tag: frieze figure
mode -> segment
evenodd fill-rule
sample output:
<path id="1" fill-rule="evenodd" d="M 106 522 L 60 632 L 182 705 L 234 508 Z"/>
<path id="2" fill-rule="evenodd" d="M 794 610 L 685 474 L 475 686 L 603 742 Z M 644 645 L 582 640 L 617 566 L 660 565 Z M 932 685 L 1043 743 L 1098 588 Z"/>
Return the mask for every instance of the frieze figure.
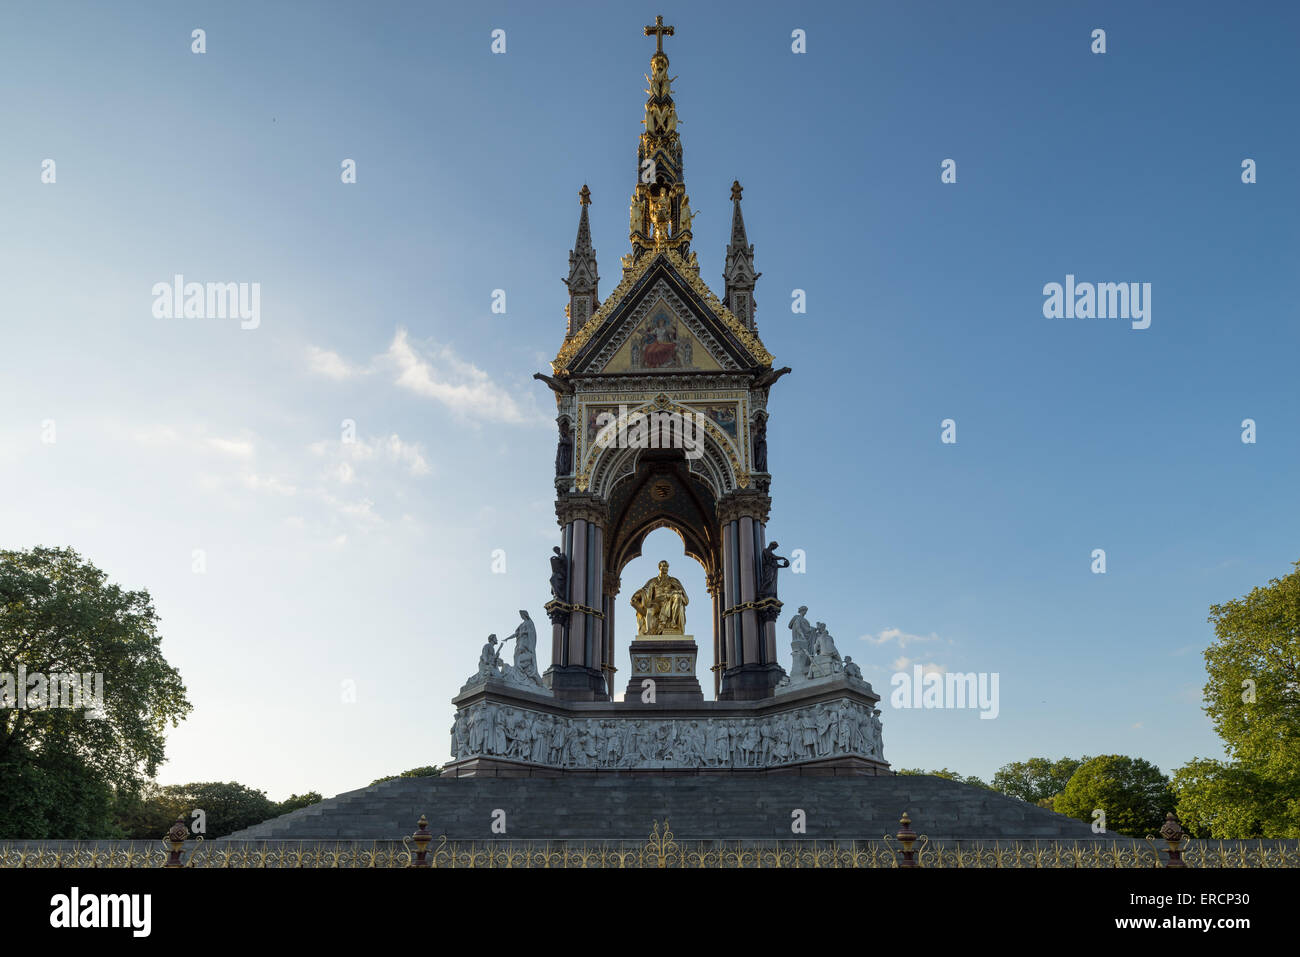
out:
<path id="1" fill-rule="evenodd" d="M 853 753 L 882 760 L 879 711 L 845 700 L 809 705 L 778 714 L 755 718 L 635 720 L 597 719 L 570 719 L 489 701 L 477 703 L 458 712 L 451 733 L 452 755 L 459 759 L 475 755 L 490 755 L 546 766 L 585 769 L 646 767 L 717 768 L 768 767 Z"/>

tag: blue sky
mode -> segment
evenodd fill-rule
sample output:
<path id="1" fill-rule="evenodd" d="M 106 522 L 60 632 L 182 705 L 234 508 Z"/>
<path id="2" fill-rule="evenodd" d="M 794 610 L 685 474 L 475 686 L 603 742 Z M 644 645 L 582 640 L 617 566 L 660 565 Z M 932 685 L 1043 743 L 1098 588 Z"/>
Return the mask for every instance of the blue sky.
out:
<path id="1" fill-rule="evenodd" d="M 703 277 L 719 292 L 732 180 L 739 178 L 758 270 L 758 330 L 779 364 L 795 369 L 771 393 L 772 538 L 807 553 L 807 574 L 781 578 L 786 606 L 809 605 L 881 691 L 909 663 L 1000 674 L 1001 712 L 884 710 L 885 755 L 897 766 L 947 767 L 984 777 L 1012 759 L 1115 752 L 1145 757 L 1167 770 L 1220 749 L 1200 706 L 1207 608 L 1288 571 L 1297 554 L 1296 226 L 1295 9 L 1282 5 L 1021 3 L 568 5 L 8 4 L 0 15 L 0 330 L 0 546 L 72 545 L 125 586 L 149 588 L 196 711 L 171 737 L 161 781 L 236 780 L 270 792 L 347 790 L 403 768 L 446 761 L 452 698 L 488 632 L 510 633 L 521 607 L 542 621 L 552 543 L 553 398 L 539 382 L 564 335 L 565 275 L 583 182 L 592 188 L 592 230 L 606 295 L 619 278 L 651 42 L 640 31 L 660 11 L 678 33 L 667 41 Z M 151 287 L 179 273 L 193 280 L 261 283 L 261 324 L 153 317 Z M 1043 286 L 1070 274 L 1082 281 L 1152 283 L 1152 324 L 1043 318 Z M 664 556 L 703 608 L 703 576 L 671 533 L 658 531 L 626 574 L 624 593 Z M 942 419 L 957 420 L 957 444 L 940 443 Z M 1107 574 L 1091 574 L 1092 549 L 1106 549 Z M 1106 29 L 1107 53 L 1090 53 L 1092 29 Z M 339 182 L 344 158 L 357 161 L 357 184 Z M 1241 443 L 1242 419 L 1257 421 L 1258 443 Z M 791 313 L 791 290 L 806 290 L 807 314 Z M 206 29 L 207 53 L 191 53 L 192 29 Z M 791 30 L 806 30 L 807 53 L 791 53 Z M 339 443 L 342 421 L 355 421 L 358 443 Z M 957 161 L 957 183 L 939 182 L 945 158 Z M 1246 157 L 1258 163 L 1258 183 L 1240 182 Z M 506 290 L 506 314 L 490 312 L 493 289 Z M 56 183 L 41 183 L 44 159 L 56 160 Z M 506 53 L 489 51 L 496 28 L 506 30 Z"/>

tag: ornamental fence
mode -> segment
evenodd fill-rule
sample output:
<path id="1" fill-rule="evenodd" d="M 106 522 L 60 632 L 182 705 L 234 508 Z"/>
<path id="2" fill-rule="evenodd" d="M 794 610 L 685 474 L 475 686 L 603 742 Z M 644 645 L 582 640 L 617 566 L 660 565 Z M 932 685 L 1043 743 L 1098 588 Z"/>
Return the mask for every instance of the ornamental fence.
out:
<path id="1" fill-rule="evenodd" d="M 905 814 L 896 835 L 867 840 L 677 841 L 667 822 L 655 823 L 648 839 L 633 841 L 453 841 L 432 834 L 423 815 L 415 832 L 401 841 L 274 841 L 248 842 L 191 840 L 181 820 L 162 841 L 0 842 L 0 868 L 411 868 L 415 869 L 478 868 L 1183 868 L 1300 868 L 1300 841 L 1266 840 L 1206 841 L 1188 838 L 1170 814 L 1159 838 L 1133 839 L 932 842 L 913 831 Z"/>

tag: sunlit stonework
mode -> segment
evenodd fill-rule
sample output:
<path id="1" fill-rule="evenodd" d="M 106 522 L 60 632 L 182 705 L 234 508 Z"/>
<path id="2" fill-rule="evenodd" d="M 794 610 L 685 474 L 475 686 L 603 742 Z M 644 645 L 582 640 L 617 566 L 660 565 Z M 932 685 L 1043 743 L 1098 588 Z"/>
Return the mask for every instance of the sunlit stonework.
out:
<path id="1" fill-rule="evenodd" d="M 720 297 L 703 281 L 692 245 L 703 229 L 686 190 L 682 139 L 664 39 L 675 32 L 659 18 L 643 32 L 655 38 L 632 180 L 628 250 L 617 287 L 602 299 L 589 211 L 595 199 L 587 186 L 580 188 L 577 237 L 569 256 L 565 336 L 549 372 L 535 375 L 555 394 L 557 432 L 554 485 L 559 541 L 550 559 L 550 664 L 537 683 L 529 667 L 528 634 L 483 646 L 479 666 L 455 699 L 451 771 L 457 774 L 502 774 L 519 764 L 557 771 L 696 769 L 718 771 L 811 765 L 854 774 L 885 771 L 878 696 L 857 667 L 841 659 L 828 634 L 814 650 L 805 637 L 792 672 L 781 665 L 777 571 L 790 565 L 766 534 L 772 505 L 767 443 L 769 393 L 790 369 L 775 367 L 756 326 L 754 246 L 748 241 L 739 182 L 710 186 L 731 200 L 730 221 L 708 223 L 726 244 Z M 657 575 L 620 596 L 625 570 L 641 553 L 648 535 L 663 527 L 678 533 L 687 557 L 703 568 L 707 595 L 691 597 L 660 554 Z M 714 700 L 706 700 L 697 659 L 712 658 L 705 673 Z M 502 647 L 513 640 L 514 665 L 501 660 Z"/>

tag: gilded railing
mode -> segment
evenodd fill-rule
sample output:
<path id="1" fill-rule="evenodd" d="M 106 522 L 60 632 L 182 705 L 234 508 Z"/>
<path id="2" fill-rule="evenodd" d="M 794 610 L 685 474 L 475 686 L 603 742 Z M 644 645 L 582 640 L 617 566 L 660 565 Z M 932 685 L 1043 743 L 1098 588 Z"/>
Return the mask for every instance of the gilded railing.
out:
<path id="1" fill-rule="evenodd" d="M 900 844 L 888 838 L 857 841 L 678 841 L 667 827 L 656 825 L 647 841 L 448 841 L 444 836 L 430 841 L 422 863 L 410 842 L 234 842 L 212 841 L 186 847 L 180 867 L 212 868 L 539 868 L 898 868 L 903 861 Z M 1155 868 L 1169 866 L 1168 848 L 1133 840 L 997 842 L 928 842 L 920 838 L 915 851 L 915 866 L 926 868 Z M 144 842 L 60 844 L 0 843 L 0 868 L 147 868 L 167 865 L 171 844 Z M 1300 867 L 1300 841 L 1183 841 L 1181 859 L 1190 868 Z"/>

